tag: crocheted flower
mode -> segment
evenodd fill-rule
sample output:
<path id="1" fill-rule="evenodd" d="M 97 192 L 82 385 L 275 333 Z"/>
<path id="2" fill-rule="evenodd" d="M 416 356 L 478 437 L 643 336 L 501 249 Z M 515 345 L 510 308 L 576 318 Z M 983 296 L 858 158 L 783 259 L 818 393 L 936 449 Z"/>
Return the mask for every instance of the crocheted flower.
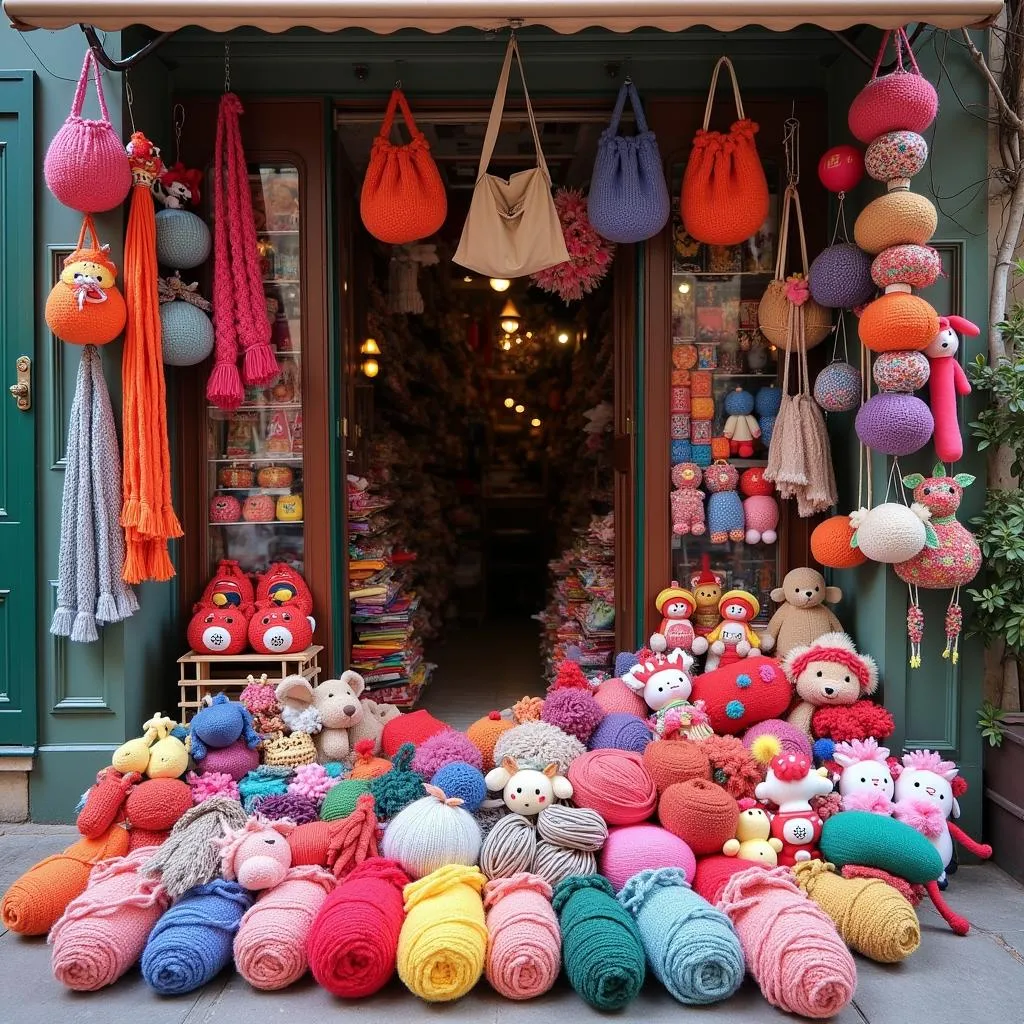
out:
<path id="1" fill-rule="evenodd" d="M 299 766 L 295 769 L 294 775 L 288 786 L 288 793 L 305 797 L 319 804 L 330 789 L 341 781 L 339 777 L 332 777 L 321 764 L 312 763 Z"/>
<path id="2" fill-rule="evenodd" d="M 809 284 L 802 274 L 796 273 L 787 278 L 785 288 L 786 297 L 793 305 L 802 306 L 810 297 L 810 291 Z"/>
<path id="3" fill-rule="evenodd" d="M 189 772 L 187 776 L 188 783 L 192 791 L 193 803 L 197 805 L 212 797 L 226 797 L 233 800 L 240 800 L 237 782 L 229 775 L 221 772 L 207 772 L 200 774 Z"/>

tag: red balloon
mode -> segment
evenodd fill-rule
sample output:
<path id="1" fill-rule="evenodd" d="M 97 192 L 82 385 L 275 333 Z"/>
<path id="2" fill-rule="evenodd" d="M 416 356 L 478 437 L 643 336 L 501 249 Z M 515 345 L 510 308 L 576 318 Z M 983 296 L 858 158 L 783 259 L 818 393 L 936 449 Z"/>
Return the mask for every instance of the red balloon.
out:
<path id="1" fill-rule="evenodd" d="M 822 155 L 818 165 L 818 175 L 823 185 L 830 191 L 837 193 L 850 191 L 862 180 L 864 173 L 864 155 L 855 145 L 843 144 L 831 148 Z"/>

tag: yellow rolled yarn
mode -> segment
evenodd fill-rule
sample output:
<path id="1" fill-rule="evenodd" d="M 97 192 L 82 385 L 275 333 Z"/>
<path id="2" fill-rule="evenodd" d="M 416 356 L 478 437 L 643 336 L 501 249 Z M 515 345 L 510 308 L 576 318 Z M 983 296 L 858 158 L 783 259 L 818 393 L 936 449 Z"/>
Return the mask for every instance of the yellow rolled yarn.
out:
<path id="1" fill-rule="evenodd" d="M 912 954 L 921 943 L 920 925 L 914 908 L 897 890 L 878 878 L 846 878 L 836 873 L 833 865 L 813 860 L 798 864 L 792 870 L 797 884 L 834 922 L 841 937 L 855 951 L 880 963 L 898 963 Z"/>
<path id="2" fill-rule="evenodd" d="M 404 888 L 406 916 L 400 934 L 397 953 L 397 968 L 400 979 L 412 993 L 429 1002 L 445 1002 L 461 998 L 477 984 L 485 968 L 488 935 L 481 893 L 487 878 L 477 868 L 459 865 L 448 865 L 438 869 Z"/>

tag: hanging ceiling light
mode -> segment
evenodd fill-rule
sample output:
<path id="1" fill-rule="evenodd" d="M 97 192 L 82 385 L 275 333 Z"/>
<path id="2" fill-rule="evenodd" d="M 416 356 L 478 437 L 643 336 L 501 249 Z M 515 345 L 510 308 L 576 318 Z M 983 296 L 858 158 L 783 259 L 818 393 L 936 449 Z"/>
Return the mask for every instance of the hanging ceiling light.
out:
<path id="1" fill-rule="evenodd" d="M 522 414 L 525 410 L 525 406 L 521 404 L 517 404 L 515 407 L 515 412 L 518 414 Z"/>
<path id="2" fill-rule="evenodd" d="M 504 406 L 509 409 L 513 408 L 515 404 L 515 400 L 511 397 L 507 397 L 504 401 Z"/>
<path id="3" fill-rule="evenodd" d="M 499 293 L 502 293 L 510 289 L 511 281 L 507 279 L 497 278 L 489 278 L 489 286 L 495 291 Z"/>
<path id="4" fill-rule="evenodd" d="M 563 330 L 557 334 L 557 339 L 558 343 L 564 345 L 568 343 L 570 339 L 570 336 L 568 332 Z"/>
<path id="5" fill-rule="evenodd" d="M 500 325 L 503 331 L 511 335 L 518 331 L 521 319 L 520 314 L 510 298 L 505 304 L 501 312 L 501 316 Z"/>
<path id="6" fill-rule="evenodd" d="M 366 358 L 361 364 L 361 369 L 364 375 L 370 378 L 376 377 L 379 373 L 379 364 L 377 359 L 373 358 Z"/>
<path id="7" fill-rule="evenodd" d="M 367 378 L 374 378 L 380 373 L 380 365 L 377 356 L 381 355 L 381 350 L 376 340 L 368 336 L 360 346 L 360 353 L 363 357 L 360 363 L 360 370 Z"/>
<path id="8" fill-rule="evenodd" d="M 540 418 L 535 417 L 531 419 L 531 426 L 535 428 L 539 428 L 541 426 L 542 422 Z"/>
<path id="9" fill-rule="evenodd" d="M 361 355 L 380 355 L 381 351 L 376 340 L 372 338 L 367 338 L 362 344 L 360 348 Z"/>

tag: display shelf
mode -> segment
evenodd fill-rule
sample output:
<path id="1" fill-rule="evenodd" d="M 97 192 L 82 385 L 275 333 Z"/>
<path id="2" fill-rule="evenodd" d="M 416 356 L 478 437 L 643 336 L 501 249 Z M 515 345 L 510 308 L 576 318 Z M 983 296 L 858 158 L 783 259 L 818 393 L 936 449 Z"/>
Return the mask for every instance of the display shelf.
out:
<path id="1" fill-rule="evenodd" d="M 303 460 L 302 455 L 257 456 L 239 455 L 241 456 L 208 458 L 207 462 L 211 464 L 220 463 L 238 465 L 263 464 L 302 464 Z"/>
<path id="2" fill-rule="evenodd" d="M 302 403 L 268 403 L 261 404 L 256 403 L 250 404 L 244 404 L 231 411 L 223 410 L 216 406 L 211 405 L 207 406 L 209 412 L 226 416 L 230 416 L 237 412 L 256 411 L 298 410 L 302 408 Z"/>
<path id="3" fill-rule="evenodd" d="M 296 229 L 289 229 L 285 230 L 260 230 L 256 233 L 260 236 L 266 236 L 270 237 L 281 236 L 299 237 L 300 231 Z"/>
<path id="4" fill-rule="evenodd" d="M 265 285 L 286 285 L 298 287 L 301 283 L 300 279 L 288 278 L 262 278 L 261 283 Z"/>
<path id="5" fill-rule="evenodd" d="M 241 520 L 230 522 L 207 522 L 210 527 L 256 526 L 271 526 L 282 527 L 303 526 L 304 520 L 283 521 L 274 519 L 276 520 L 251 521 Z"/>
<path id="6" fill-rule="evenodd" d="M 292 493 L 291 488 L 287 487 L 262 487 L 255 485 L 251 487 L 239 487 L 217 486 L 218 492 L 242 491 L 248 494 L 263 494 L 273 496 L 286 496 Z"/>

